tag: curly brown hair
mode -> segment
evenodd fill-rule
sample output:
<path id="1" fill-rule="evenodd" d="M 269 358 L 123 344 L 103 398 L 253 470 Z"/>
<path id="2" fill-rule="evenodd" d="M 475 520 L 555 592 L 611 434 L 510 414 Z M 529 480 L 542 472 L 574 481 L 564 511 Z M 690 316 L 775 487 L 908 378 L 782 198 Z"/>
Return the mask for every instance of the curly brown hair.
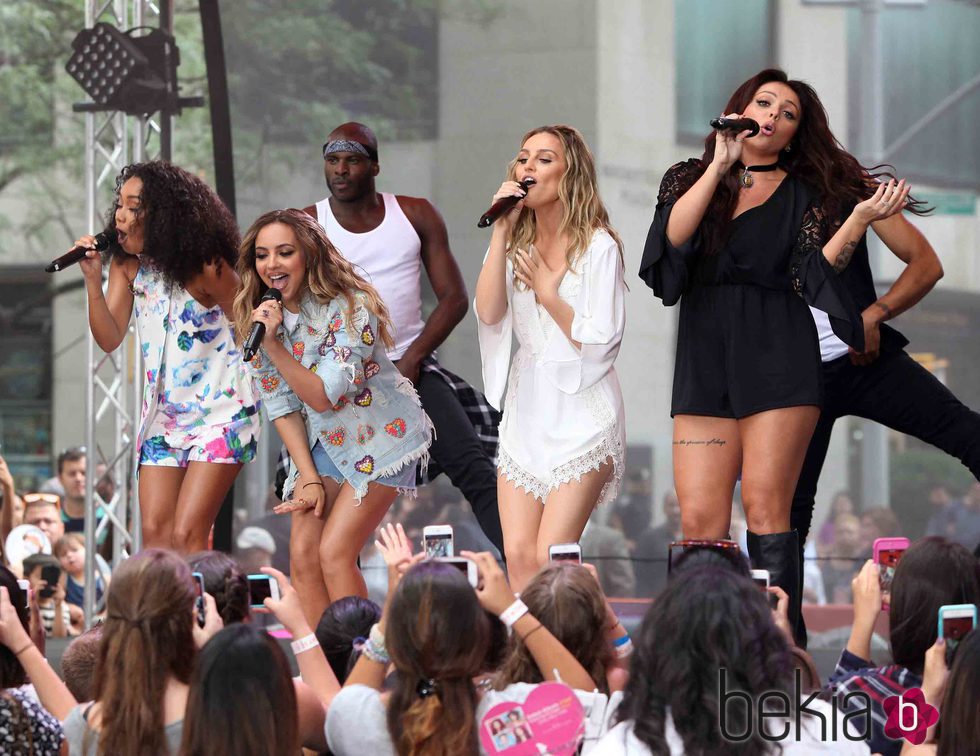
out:
<path id="1" fill-rule="evenodd" d="M 118 205 L 121 188 L 126 181 L 133 177 L 141 179 L 140 210 L 144 241 L 143 255 L 170 281 L 183 286 L 203 270 L 205 265 L 221 259 L 231 267 L 235 265 L 240 237 L 235 218 L 214 191 L 202 179 L 175 165 L 162 160 L 127 165 L 117 177 L 115 187 L 115 205 L 106 216 L 106 228 L 115 230 L 115 209 Z M 127 255 L 118 244 L 112 244 L 107 254 L 112 257 Z"/>

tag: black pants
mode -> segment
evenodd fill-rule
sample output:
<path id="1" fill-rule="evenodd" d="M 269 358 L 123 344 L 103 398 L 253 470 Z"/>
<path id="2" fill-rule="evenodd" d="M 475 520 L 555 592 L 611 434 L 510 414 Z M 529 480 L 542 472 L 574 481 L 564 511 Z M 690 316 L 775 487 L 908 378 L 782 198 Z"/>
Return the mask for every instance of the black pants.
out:
<path id="1" fill-rule="evenodd" d="M 497 504 L 497 475 L 493 460 L 489 458 L 470 420 L 456 395 L 445 380 L 430 372 L 422 370 L 417 387 L 423 408 L 432 421 L 436 431 L 436 437 L 430 448 L 431 456 L 470 504 L 484 534 L 503 555 L 503 540 Z"/>
<path id="2" fill-rule="evenodd" d="M 964 405 L 931 373 L 913 360 L 903 349 L 880 357 L 868 367 L 854 366 L 847 355 L 823 365 L 824 405 L 807 452 L 792 504 L 791 526 L 798 531 L 801 555 L 811 523 L 818 481 L 828 448 L 833 424 L 837 418 L 850 415 L 866 418 L 926 442 L 959 459 L 980 481 L 980 415 Z"/>

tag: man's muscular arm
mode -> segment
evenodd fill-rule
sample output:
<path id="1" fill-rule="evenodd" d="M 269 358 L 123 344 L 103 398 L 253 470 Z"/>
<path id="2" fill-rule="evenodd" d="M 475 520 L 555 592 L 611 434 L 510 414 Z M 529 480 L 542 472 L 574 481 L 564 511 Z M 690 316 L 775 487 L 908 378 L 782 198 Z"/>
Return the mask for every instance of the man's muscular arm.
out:
<path id="1" fill-rule="evenodd" d="M 894 255 L 906 263 L 906 267 L 888 291 L 862 313 L 864 323 L 866 348 L 864 352 L 852 354 L 852 361 L 859 365 L 868 365 L 878 357 L 880 339 L 879 324 L 911 308 L 929 292 L 943 275 L 943 269 L 937 254 L 923 234 L 900 213 L 886 219 L 874 222 L 872 227 L 881 240 Z"/>
<path id="2" fill-rule="evenodd" d="M 423 330 L 398 362 L 398 369 L 413 382 L 417 382 L 421 362 L 443 343 L 458 323 L 465 317 L 468 307 L 468 295 L 462 275 L 449 246 L 447 229 L 441 215 L 431 203 L 424 199 L 398 196 L 398 201 L 405 214 L 419 235 L 421 242 L 421 258 L 438 303 L 427 319 Z"/>

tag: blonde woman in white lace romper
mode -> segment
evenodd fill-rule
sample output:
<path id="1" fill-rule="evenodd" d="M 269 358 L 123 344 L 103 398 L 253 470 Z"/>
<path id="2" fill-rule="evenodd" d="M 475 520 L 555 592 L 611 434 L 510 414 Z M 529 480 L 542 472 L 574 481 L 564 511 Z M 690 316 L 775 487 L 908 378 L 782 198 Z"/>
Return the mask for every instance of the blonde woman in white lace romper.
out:
<path id="1" fill-rule="evenodd" d="M 536 182 L 514 209 L 495 223 L 488 252 L 477 285 L 476 304 L 486 397 L 498 409 L 506 385 L 498 460 L 498 502 L 509 576 L 513 589 L 518 592 L 547 560 L 549 545 L 578 540 L 596 504 L 611 501 L 617 494 L 624 469 L 625 425 L 622 395 L 614 367 L 625 325 L 625 291 L 622 246 L 597 192 L 594 160 L 580 133 L 569 126 L 548 126 L 529 131 L 503 185 L 493 199 L 524 194 L 519 182 L 531 176 Z M 515 331 L 520 345 L 511 365 L 511 340 Z"/>

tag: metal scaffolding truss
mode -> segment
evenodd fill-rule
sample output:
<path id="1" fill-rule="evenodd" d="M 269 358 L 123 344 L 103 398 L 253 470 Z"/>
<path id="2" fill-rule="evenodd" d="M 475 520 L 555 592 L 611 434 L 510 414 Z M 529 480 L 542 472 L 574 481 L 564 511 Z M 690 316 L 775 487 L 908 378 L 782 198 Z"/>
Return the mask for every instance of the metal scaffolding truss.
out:
<path id="1" fill-rule="evenodd" d="M 109 355 L 102 352 L 89 331 L 87 342 L 87 364 L 85 413 L 87 460 L 84 537 L 86 544 L 84 614 L 86 628 L 99 610 L 96 600 L 96 574 L 103 572 L 96 559 L 97 545 L 108 537 L 112 542 L 111 563 L 113 569 L 142 545 L 136 476 L 138 461 L 135 450 L 142 403 L 142 358 L 133 321 L 121 345 Z M 103 228 L 102 210 L 110 206 L 116 177 L 126 164 L 170 155 L 159 154 L 168 141 L 171 115 L 163 113 L 132 117 L 118 111 L 100 112 L 81 104 L 85 120 L 85 175 L 87 226 L 91 234 Z M 169 2 L 152 3 L 147 0 L 86 0 L 85 23 L 87 28 L 103 22 L 124 30 L 140 26 L 156 26 L 172 32 L 172 12 Z M 96 466 L 104 463 L 105 473 L 117 484 L 108 502 L 96 492 L 97 478 Z M 108 266 L 103 270 L 103 288 L 108 280 Z"/>

